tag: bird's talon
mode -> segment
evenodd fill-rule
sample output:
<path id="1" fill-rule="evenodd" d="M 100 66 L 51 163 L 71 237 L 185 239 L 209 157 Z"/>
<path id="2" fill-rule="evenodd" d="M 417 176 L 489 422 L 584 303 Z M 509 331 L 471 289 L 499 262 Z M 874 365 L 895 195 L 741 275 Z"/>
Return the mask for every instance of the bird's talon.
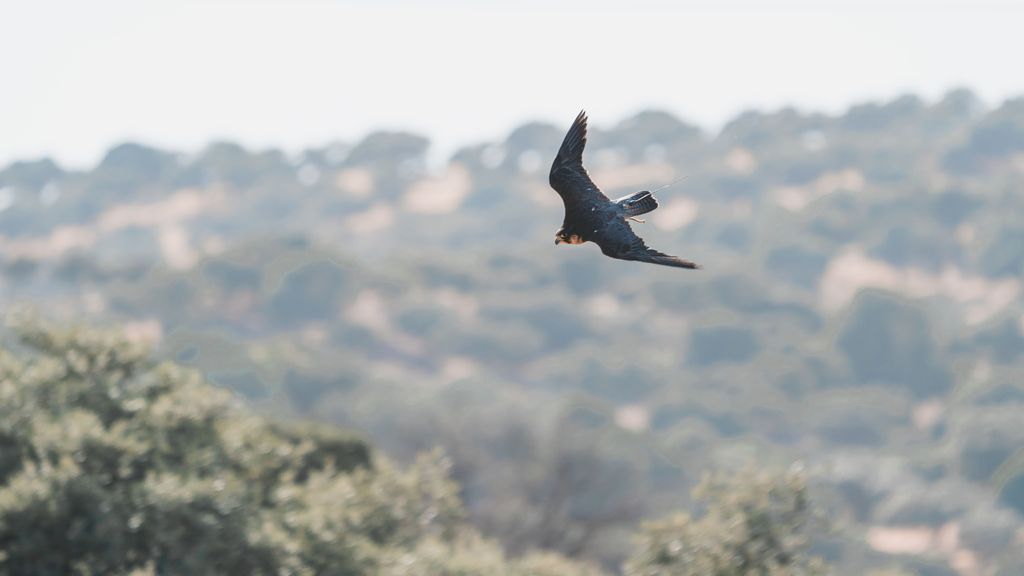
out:
<path id="1" fill-rule="evenodd" d="M 633 221 L 639 223 L 643 224 L 646 223 L 646 220 L 635 217 L 628 217 L 628 219 Z"/>

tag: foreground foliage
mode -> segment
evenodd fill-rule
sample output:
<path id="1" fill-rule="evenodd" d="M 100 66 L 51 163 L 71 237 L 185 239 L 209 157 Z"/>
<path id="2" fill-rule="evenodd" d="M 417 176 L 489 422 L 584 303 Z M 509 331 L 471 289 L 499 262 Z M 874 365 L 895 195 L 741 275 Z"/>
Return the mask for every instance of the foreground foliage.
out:
<path id="1" fill-rule="evenodd" d="M 76 329 L 52 329 L 29 324 L 19 327 L 19 344 L 0 353 L 0 572 L 6 574 L 379 574 L 402 575 L 487 574 L 530 575 L 595 574 L 594 570 L 551 555 L 535 555 L 507 562 L 500 548 L 462 524 L 463 509 L 445 457 L 437 452 L 425 454 L 405 471 L 373 457 L 363 441 L 332 429 L 272 422 L 246 411 L 229 393 L 209 386 L 194 372 L 169 363 L 154 363 L 145 349 L 112 334 Z"/>
<path id="2" fill-rule="evenodd" d="M 807 576 L 826 573 L 821 560 L 806 555 L 810 525 L 814 519 L 808 500 L 805 480 L 801 474 L 793 473 L 779 477 L 753 473 L 744 477 L 727 478 L 716 476 L 705 479 L 695 490 L 695 497 L 708 507 L 699 519 L 683 514 L 648 524 L 641 537 L 641 549 L 627 565 L 627 575 L 638 576 Z"/>
<path id="3" fill-rule="evenodd" d="M 600 574 L 599 569 L 550 553 L 533 552 L 510 560 L 495 542 L 485 539 L 463 522 L 464 510 L 446 457 L 438 452 L 424 453 L 405 471 L 373 456 L 364 441 L 327 427 L 273 422 L 246 410 L 230 393 L 208 385 L 196 372 L 150 359 L 146 349 L 113 334 L 73 328 L 59 329 L 32 322 L 17 326 L 18 342 L 0 352 L 0 571 L 5 574 L 298 574 L 421 576 L 583 576 Z M 699 521 L 685 516 L 646 527 L 628 572 L 636 575 L 735 574 L 796 574 L 808 567 L 803 550 L 809 513 L 805 487 L 799 477 L 711 480 L 698 492 L 709 508 Z"/>

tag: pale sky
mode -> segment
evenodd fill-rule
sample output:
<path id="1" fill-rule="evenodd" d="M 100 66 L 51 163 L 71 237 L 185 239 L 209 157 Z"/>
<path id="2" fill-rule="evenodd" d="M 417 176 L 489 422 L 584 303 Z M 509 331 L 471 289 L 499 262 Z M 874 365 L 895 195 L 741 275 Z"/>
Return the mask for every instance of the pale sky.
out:
<path id="1" fill-rule="evenodd" d="M 634 2 L 522 0 L 505 4 L 459 0 L 411 1 L 247 0 L 0 0 L 0 168 L 12 160 L 51 155 L 68 167 L 90 168 L 111 145 L 128 140 L 194 153 L 213 139 L 230 139 L 254 148 L 277 147 L 292 151 L 337 140 L 354 141 L 374 129 L 409 129 L 431 137 L 438 157 L 449 154 L 457 145 L 501 138 L 526 120 L 540 120 L 566 126 L 581 107 L 589 110 L 593 124 L 609 126 L 644 108 L 662 108 L 712 131 L 745 108 L 773 109 L 790 105 L 806 110 L 839 112 L 852 103 L 890 98 L 910 91 L 932 100 L 953 87 L 971 87 L 989 106 L 1024 93 L 1020 59 L 1024 51 L 1024 2 L 911 1 L 669 2 L 650 0 Z"/>

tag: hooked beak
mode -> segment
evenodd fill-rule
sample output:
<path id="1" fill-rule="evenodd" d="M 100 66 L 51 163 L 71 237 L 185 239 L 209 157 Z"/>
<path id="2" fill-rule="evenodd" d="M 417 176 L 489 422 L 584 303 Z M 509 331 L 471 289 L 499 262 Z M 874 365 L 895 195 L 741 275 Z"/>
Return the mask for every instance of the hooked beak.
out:
<path id="1" fill-rule="evenodd" d="M 562 239 L 561 238 L 556 236 L 555 241 L 555 245 L 560 245 L 558 244 L 562 243 Z"/>

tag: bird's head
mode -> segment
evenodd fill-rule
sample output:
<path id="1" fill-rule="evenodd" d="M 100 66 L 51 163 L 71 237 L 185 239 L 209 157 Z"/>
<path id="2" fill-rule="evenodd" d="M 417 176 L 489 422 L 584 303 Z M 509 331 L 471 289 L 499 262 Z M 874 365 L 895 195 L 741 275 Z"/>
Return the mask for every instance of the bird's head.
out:
<path id="1" fill-rule="evenodd" d="M 565 231 L 564 228 L 560 228 L 556 233 L 555 238 L 555 244 L 557 245 L 562 243 L 575 244 L 582 244 L 584 241 L 576 234 L 570 234 Z"/>

